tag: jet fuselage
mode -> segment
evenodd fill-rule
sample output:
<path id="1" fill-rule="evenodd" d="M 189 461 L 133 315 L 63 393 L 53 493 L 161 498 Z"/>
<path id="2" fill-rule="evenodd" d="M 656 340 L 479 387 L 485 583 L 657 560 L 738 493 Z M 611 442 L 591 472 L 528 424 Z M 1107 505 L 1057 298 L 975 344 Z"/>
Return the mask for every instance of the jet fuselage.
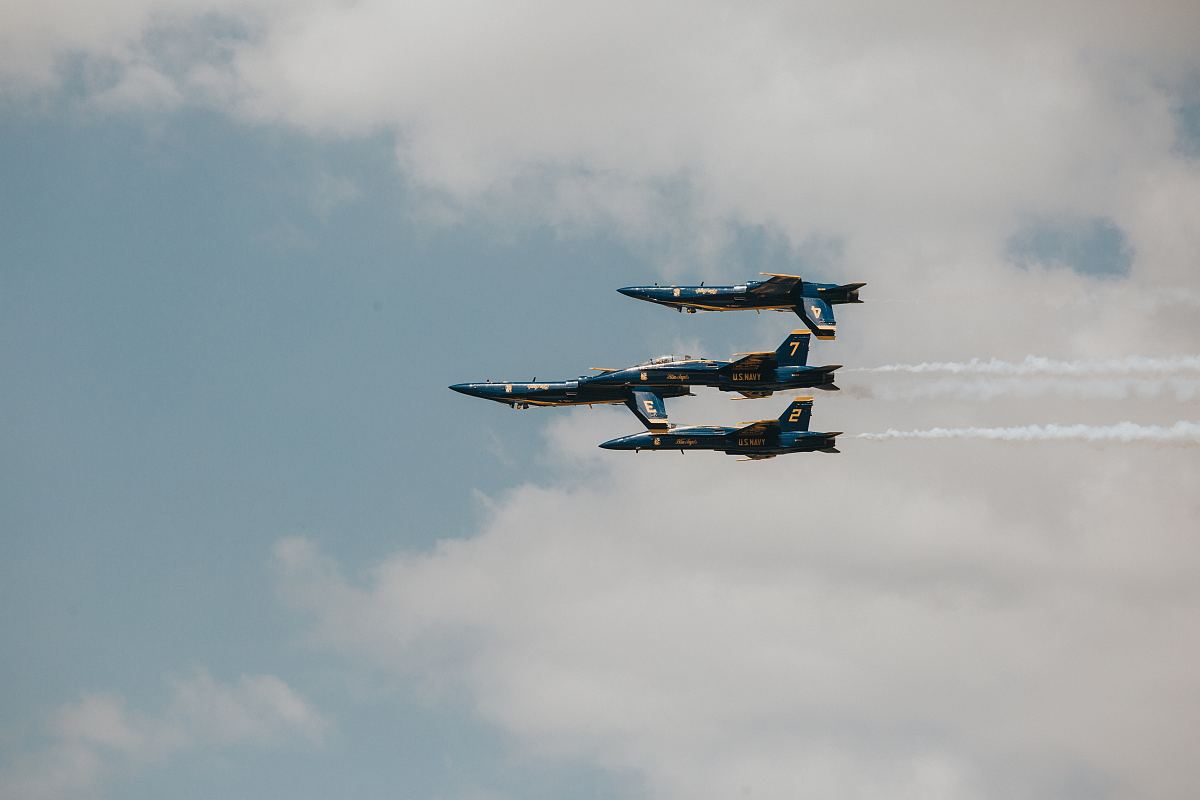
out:
<path id="1" fill-rule="evenodd" d="M 629 297 L 670 306 L 678 306 L 700 310 L 735 310 L 750 309 L 791 311 L 803 297 L 819 298 L 830 304 L 857 302 L 857 295 L 852 299 L 840 296 L 834 291 L 840 288 L 839 284 L 802 281 L 774 286 L 771 281 L 749 281 L 742 285 L 708 286 L 701 285 L 635 286 L 621 288 L 616 291 Z"/>
<path id="2" fill-rule="evenodd" d="M 693 313 L 697 311 L 766 310 L 792 311 L 803 319 L 807 327 L 820 339 L 835 339 L 837 324 L 832 306 L 848 303 L 860 303 L 859 292 L 864 283 L 839 284 L 810 282 L 793 275 L 763 273 L 770 276 L 767 280 L 729 286 L 679 285 L 630 286 L 618 289 L 623 295 Z"/>
<path id="3" fill-rule="evenodd" d="M 621 437 L 601 443 L 600 448 L 612 450 L 711 450 L 753 458 L 764 458 L 793 452 L 835 451 L 837 434 L 805 431 L 782 431 L 760 430 L 747 432 L 740 428 L 712 426 L 675 427 L 668 432 L 644 432 Z"/>
<path id="4" fill-rule="evenodd" d="M 515 406 L 545 406 L 626 403 L 632 391 L 648 391 L 667 398 L 689 395 L 692 386 L 702 386 L 743 393 L 753 397 L 766 396 L 776 391 L 809 388 L 836 390 L 835 377 L 830 367 L 790 366 L 772 367 L 768 365 L 740 370 L 727 369 L 736 362 L 682 357 L 678 359 L 661 360 L 566 381 L 532 382 L 494 381 L 456 384 L 450 387 L 454 391 Z"/>

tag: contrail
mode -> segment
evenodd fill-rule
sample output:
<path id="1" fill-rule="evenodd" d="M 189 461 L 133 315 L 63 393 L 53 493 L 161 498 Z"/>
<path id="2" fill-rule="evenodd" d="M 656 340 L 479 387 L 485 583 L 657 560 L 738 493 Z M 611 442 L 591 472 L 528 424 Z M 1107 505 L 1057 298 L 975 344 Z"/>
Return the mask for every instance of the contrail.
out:
<path id="1" fill-rule="evenodd" d="M 921 430 L 902 430 L 890 429 L 881 433 L 861 433 L 857 438 L 873 440 L 906 439 L 978 439 L 1021 442 L 1044 441 L 1121 442 L 1156 442 L 1189 445 L 1200 445 L 1200 422 L 1180 421 L 1171 426 L 1141 425 L 1129 421 L 1107 426 L 1069 425 L 1055 424 L 992 428 L 978 427 L 956 428 L 936 428 Z"/>
<path id="2" fill-rule="evenodd" d="M 1108 359 L 1066 361 L 1036 356 L 1028 356 L 1021 362 L 1002 361 L 994 358 L 986 360 L 976 358 L 962 362 L 926 362 L 911 364 L 893 364 L 870 368 L 847 369 L 843 372 L 863 372 L 940 373 L 1018 376 L 1040 374 L 1052 374 L 1060 376 L 1200 372 L 1200 356 L 1182 355 L 1165 357 L 1132 356 Z"/>
<path id="3" fill-rule="evenodd" d="M 1029 377 L 1009 376 L 981 377 L 943 377 L 917 382 L 904 382 L 899 385 L 888 383 L 880 385 L 847 385 L 844 389 L 848 395 L 884 400 L 906 401 L 937 398 L 977 401 L 985 401 L 1000 397 L 1026 398 L 1051 395 L 1088 399 L 1124 399 L 1130 397 L 1149 399 L 1165 397 L 1181 401 L 1190 401 L 1200 396 L 1200 377 L 1123 376 L 1112 378 L 1077 377 L 1069 378 L 1033 376 Z"/>

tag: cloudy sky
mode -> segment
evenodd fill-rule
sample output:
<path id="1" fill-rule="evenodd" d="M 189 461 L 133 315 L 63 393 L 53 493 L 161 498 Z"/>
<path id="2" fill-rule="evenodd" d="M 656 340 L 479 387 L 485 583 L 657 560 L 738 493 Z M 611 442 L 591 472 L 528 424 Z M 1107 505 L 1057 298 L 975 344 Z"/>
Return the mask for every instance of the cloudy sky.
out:
<path id="1" fill-rule="evenodd" d="M 1193 2 L 1116 3 L 405 3 L 380 0 L 9 0 L 0 14 L 0 799 L 280 797 L 309 798 L 1185 798 L 1200 781 L 1194 741 L 1200 718 L 1200 492 L 1200 414 L 1200 11 Z M 863 305 L 842 308 L 838 341 L 814 343 L 813 362 L 846 364 L 840 394 L 818 396 L 813 428 L 846 431 L 840 456 L 801 455 L 748 464 L 716 454 L 608 453 L 595 444 L 639 427 L 624 409 L 512 411 L 446 391 L 448 383 L 487 378 L 555 378 L 677 351 L 716 356 L 775 347 L 797 320 L 780 314 L 679 315 L 618 296 L 619 285 L 689 279 L 740 283 L 762 269 L 866 286 Z M 728 424 L 779 414 L 786 397 L 740 402 L 707 391 L 669 406 L 675 422 Z M 940 439 L 857 435 L 941 428 L 958 431 Z"/>

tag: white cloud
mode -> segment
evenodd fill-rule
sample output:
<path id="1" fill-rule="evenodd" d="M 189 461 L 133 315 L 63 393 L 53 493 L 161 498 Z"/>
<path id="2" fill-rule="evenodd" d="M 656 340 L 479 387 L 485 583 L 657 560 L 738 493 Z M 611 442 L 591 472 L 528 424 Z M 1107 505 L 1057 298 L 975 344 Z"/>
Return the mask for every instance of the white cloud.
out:
<path id="1" fill-rule="evenodd" d="M 1175 278 L 1195 232 L 1180 209 L 1197 205 L 1197 168 L 1177 152 L 1174 110 L 1198 63 L 1200 15 L 1193 2 L 1156 2 L 1132 11 L 1118 3 L 1008 4 L 986 8 L 951 3 L 810 5 L 690 3 L 493 4 L 471 0 L 443 3 L 185 0 L 124 0 L 106 3 L 9 4 L 0 17 L 0 74 L 21 89 L 49 86 L 73 56 L 97 67 L 94 91 L 111 102 L 169 104 L 184 96 L 253 120 L 272 120 L 335 136 L 391 132 L 403 169 L 454 208 L 508 208 L 568 223 L 615 221 L 635 238 L 653 238 L 664 223 L 685 227 L 692 240 L 733 221 L 770 224 L 799 241 L 812 233 L 849 238 L 848 260 L 869 279 L 900 270 L 910 258 L 927 262 L 917 275 L 942 273 L 954 260 L 986 254 L 1031 215 L 1111 218 L 1143 255 L 1142 277 Z M 689 194 L 681 217 L 679 186 Z"/>
<path id="2" fill-rule="evenodd" d="M 14 759 L 0 775 L 0 797 L 15 800 L 49 800 L 93 796 L 105 780 L 181 754 L 189 749 L 276 744 L 296 738 L 310 742 L 319 741 L 327 724 L 311 705 L 279 678 L 269 675 L 242 676 L 231 684 L 218 683 L 204 670 L 198 670 L 188 677 L 170 679 L 170 701 L 158 715 L 129 710 L 123 698 L 108 694 L 92 694 L 55 712 L 48 729 L 52 742 L 44 750 Z"/>
<path id="3" fill-rule="evenodd" d="M 613 418 L 580 412 L 552 425 L 562 485 L 524 485 L 492 503 L 481 533 L 469 540 L 443 542 L 434 553 L 397 555 L 352 582 L 305 540 L 283 540 L 278 551 L 286 594 L 310 613 L 320 642 L 453 695 L 464 691 L 485 717 L 546 757 L 580 758 L 643 776 L 653 797 L 721 797 L 748 792 L 758 797 L 1096 796 L 1112 789 L 1122 796 L 1185 797 L 1199 776 L 1184 755 L 1194 719 L 1178 705 L 1196 686 L 1191 664 L 1200 643 L 1186 622 L 1198 608 L 1190 577 L 1198 565 L 1188 540 L 1200 507 L 1189 488 L 1200 475 L 1192 457 L 1152 448 L 1079 450 L 1043 444 L 1000 453 L 963 443 L 886 447 L 848 442 L 843 457 L 797 457 L 742 466 L 718 456 L 651 454 L 614 459 L 595 449 Z"/>

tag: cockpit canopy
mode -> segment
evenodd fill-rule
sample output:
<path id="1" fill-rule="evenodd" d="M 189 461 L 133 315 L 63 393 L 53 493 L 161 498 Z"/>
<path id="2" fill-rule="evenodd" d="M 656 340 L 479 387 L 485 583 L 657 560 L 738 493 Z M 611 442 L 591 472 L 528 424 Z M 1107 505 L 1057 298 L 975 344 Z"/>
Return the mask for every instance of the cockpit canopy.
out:
<path id="1" fill-rule="evenodd" d="M 637 366 L 648 366 L 664 364 L 683 361 L 695 360 L 693 356 L 689 355 L 663 355 L 638 364 Z"/>

